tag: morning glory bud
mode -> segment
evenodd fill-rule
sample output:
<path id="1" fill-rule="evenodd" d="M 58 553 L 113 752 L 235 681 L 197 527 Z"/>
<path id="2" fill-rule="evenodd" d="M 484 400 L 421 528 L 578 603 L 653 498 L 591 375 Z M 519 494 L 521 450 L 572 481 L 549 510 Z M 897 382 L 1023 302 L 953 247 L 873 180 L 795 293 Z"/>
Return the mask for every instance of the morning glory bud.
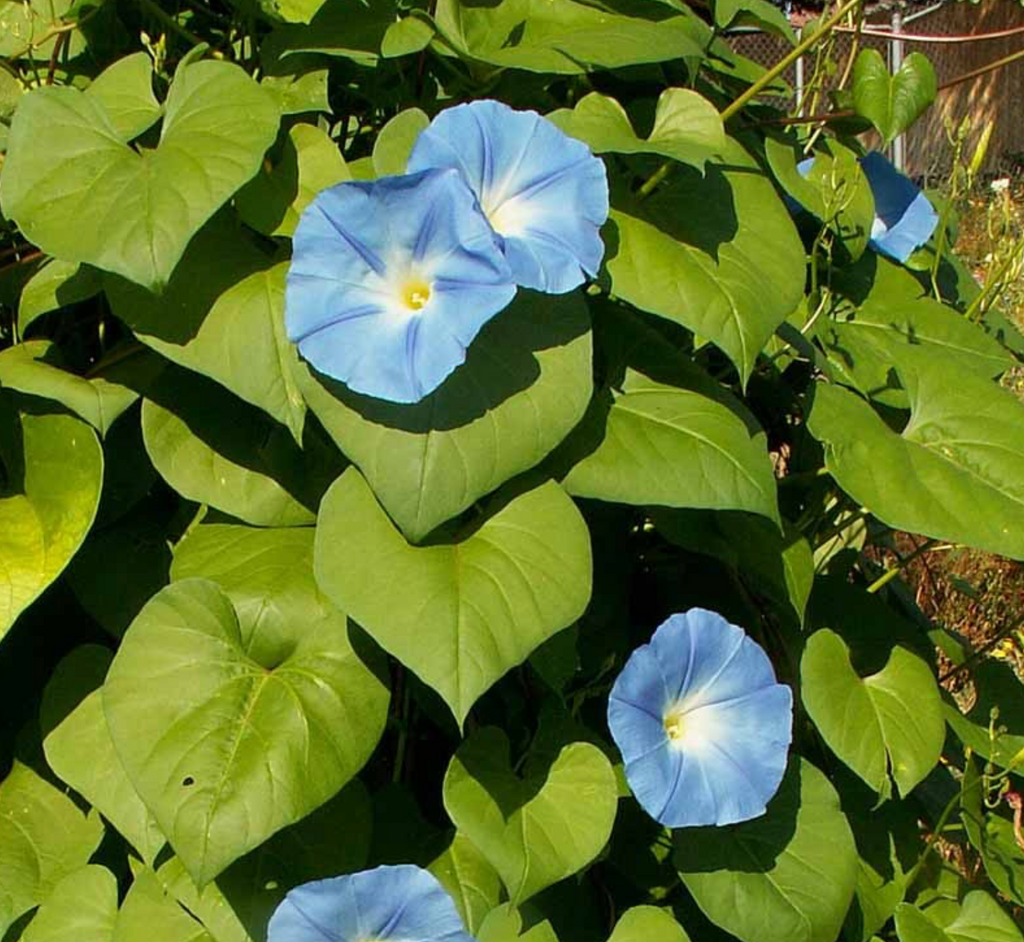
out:
<path id="1" fill-rule="evenodd" d="M 792 696 L 790 688 L 777 682 L 767 654 L 739 628 L 713 612 L 696 608 L 672 616 L 657 629 L 649 644 L 637 647 L 614 683 L 608 704 L 608 720 L 612 736 L 624 759 L 626 780 L 639 803 L 652 817 L 668 827 L 727 825 L 763 815 L 783 776 L 792 735 Z"/>
<path id="2" fill-rule="evenodd" d="M 460 171 L 477 197 L 482 210 L 499 237 L 517 285 L 553 294 L 568 292 L 583 283 L 585 275 L 596 276 L 605 250 L 598 231 L 609 215 L 609 198 L 605 166 L 583 142 L 571 137 L 534 111 L 516 111 L 497 101 L 482 100 L 443 110 L 418 137 L 407 165 L 410 172 L 434 168 L 453 168 Z"/>
<path id="3" fill-rule="evenodd" d="M 859 160 L 872 193 L 876 210 L 868 243 L 875 251 L 904 264 L 914 251 L 929 240 L 938 222 L 938 216 L 926 195 L 907 177 L 901 173 L 879 152 L 871 152 Z M 808 176 L 814 163 L 812 156 L 800 162 L 796 167 L 802 176 Z M 794 213 L 802 209 L 799 203 L 787 196 L 787 204 Z"/>
<path id="4" fill-rule="evenodd" d="M 286 281 L 285 320 L 288 337 L 319 372 L 343 382 L 356 392 L 395 402 L 415 403 L 431 392 L 465 359 L 466 349 L 485 323 L 510 303 L 517 289 L 496 237 L 462 177 L 455 170 L 434 170 L 408 175 L 342 183 L 320 192 L 302 214 L 293 238 L 293 256 Z"/>
<path id="5" fill-rule="evenodd" d="M 306 883 L 289 891 L 270 919 L 267 937 L 268 942 L 450 942 L 475 942 L 466 930 L 452 899 L 432 874 L 414 865 L 397 865 Z"/>
<path id="6" fill-rule="evenodd" d="M 925 194 L 907 177 L 901 173 L 879 152 L 870 152 L 860 162 L 874 196 L 875 213 L 869 245 L 876 251 L 904 264 L 914 251 L 929 240 L 938 222 L 938 216 Z"/>

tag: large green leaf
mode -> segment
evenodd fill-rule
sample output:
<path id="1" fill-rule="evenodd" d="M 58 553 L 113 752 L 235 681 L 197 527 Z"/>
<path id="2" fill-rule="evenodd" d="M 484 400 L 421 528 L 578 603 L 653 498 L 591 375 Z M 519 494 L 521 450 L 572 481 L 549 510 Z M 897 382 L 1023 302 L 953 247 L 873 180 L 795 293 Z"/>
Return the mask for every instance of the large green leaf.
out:
<path id="1" fill-rule="evenodd" d="M 61 368 L 59 348 L 45 340 L 34 340 L 21 343 L 0 352 L 0 385 L 20 392 L 51 399 L 64 405 L 86 421 L 104 436 L 114 421 L 136 401 L 138 394 L 125 386 L 100 378 L 88 379 Z"/>
<path id="2" fill-rule="evenodd" d="M 296 53 L 318 53 L 349 58 L 361 65 L 372 66 L 380 56 L 383 39 L 389 27 L 398 20 L 397 3 L 393 0 L 375 0 L 371 3 L 354 4 L 346 0 L 326 0 L 306 25 L 295 24 L 278 27 L 261 44 L 261 57 L 266 61 L 284 60 Z M 312 0 L 287 0 L 293 2 L 308 3 Z"/>
<path id="3" fill-rule="evenodd" d="M 895 75 L 890 75 L 882 56 L 877 50 L 866 48 L 859 53 L 854 65 L 852 87 L 854 108 L 857 113 L 871 122 L 882 137 L 885 146 L 910 127 L 934 100 L 937 90 L 936 73 L 929 59 L 921 53 L 912 53 L 905 58 Z"/>
<path id="4" fill-rule="evenodd" d="M 445 807 L 457 827 L 470 838 L 499 873 L 513 903 L 518 905 L 548 886 L 581 870 L 596 857 L 610 836 L 618 801 L 614 773 L 602 751 L 585 742 L 565 746 L 551 765 L 533 779 L 519 779 L 509 765 L 509 741 L 502 730 L 486 726 L 463 742 L 448 766 L 443 789 Z"/>
<path id="5" fill-rule="evenodd" d="M 489 911 L 478 931 L 479 942 L 560 942 L 549 921 L 545 920 L 533 924 L 526 931 L 522 931 L 523 919 L 517 907 L 510 903 L 505 903 Z"/>
<path id="6" fill-rule="evenodd" d="M 495 3 L 467 5 L 456 0 L 438 0 L 434 20 L 445 43 L 435 43 L 442 52 L 449 46 L 461 55 L 498 66 L 545 73 L 578 74 L 601 68 L 617 68 L 628 65 L 674 60 L 682 56 L 701 56 L 703 51 L 692 36 L 687 17 L 672 15 L 672 10 L 651 11 L 652 19 L 622 15 L 568 0 L 555 4 L 542 0 L 501 0 Z M 656 22 L 653 17 L 658 13 L 662 14 Z"/>
<path id="7" fill-rule="evenodd" d="M 284 333 L 284 286 L 287 263 L 273 265 L 227 214 L 221 214 L 204 227 L 191 243 L 162 295 L 158 297 L 122 278 L 108 277 L 104 286 L 114 312 L 145 344 L 179 365 L 213 379 L 245 401 L 261 409 L 290 430 L 297 441 L 301 441 L 306 408 L 292 374 L 298 355 Z"/>
<path id="8" fill-rule="evenodd" d="M 583 415 L 592 392 L 591 335 L 586 307 L 578 292 L 558 297 L 521 290 L 515 302 L 486 325 L 468 349 L 466 362 L 433 393 L 416 405 L 404 406 L 354 394 L 341 384 L 313 375 L 304 365 L 297 374 L 304 397 L 339 447 L 363 472 L 381 503 L 409 539 L 419 540 L 440 524 L 469 507 L 515 474 L 533 467 L 559 443 Z"/>
<path id="9" fill-rule="evenodd" d="M 350 174 L 336 142 L 317 126 L 299 122 L 290 128 L 283 144 L 280 158 L 270 167 L 265 166 L 236 196 L 235 204 L 243 220 L 259 232 L 269 236 L 292 236 L 303 211 L 312 201 L 319 191 L 351 178 Z"/>
<path id="10" fill-rule="evenodd" d="M 480 926 L 487 914 L 497 907 L 501 898 L 501 880 L 497 871 L 471 840 L 463 833 L 456 831 L 449 846 L 427 866 L 430 871 L 451 895 L 470 934 L 474 934 Z"/>
<path id="11" fill-rule="evenodd" d="M 166 890 L 204 925 L 219 942 L 247 942 L 264 939 L 269 918 L 288 890 L 300 884 L 358 870 L 365 867 L 372 823 L 370 800 L 365 787 L 355 778 L 339 794 L 300 821 L 280 831 L 231 866 L 199 891 L 179 858 L 173 857 L 160 866 L 157 877 Z"/>
<path id="12" fill-rule="evenodd" d="M 674 512 L 656 508 L 652 515 L 654 526 L 666 539 L 690 551 L 715 557 L 730 567 L 738 580 L 783 606 L 792 610 L 802 625 L 806 607 L 814 582 L 814 559 L 807 539 L 787 524 L 784 534 L 766 518 L 745 514 L 692 511 Z"/>
<path id="13" fill-rule="evenodd" d="M 102 275 L 96 269 L 71 262 L 49 259 L 38 269 L 23 287 L 18 304 L 18 326 L 22 336 L 37 317 L 60 308 L 95 296 L 102 288 Z"/>
<path id="14" fill-rule="evenodd" d="M 572 501 L 558 485 L 551 481 L 517 497 L 460 542 L 422 547 L 410 546 L 390 522 L 361 474 L 350 468 L 331 488 L 322 500 L 317 528 L 315 567 L 319 587 L 362 626 L 386 649 L 441 695 L 461 726 L 473 703 L 508 670 L 523 661 L 535 648 L 581 615 L 589 600 L 591 588 L 591 556 L 588 529 Z"/>
<path id="15" fill-rule="evenodd" d="M 607 942 L 689 942 L 689 936 L 668 910 L 646 905 L 632 907 L 625 911 L 618 920 Z"/>
<path id="16" fill-rule="evenodd" d="M 117 882 L 113 875 L 103 867 L 91 865 L 73 872 L 59 884 L 50 899 L 44 904 L 22 937 L 23 942 L 218 942 L 163 889 L 151 870 L 136 867 L 135 878 L 119 910 Z"/>
<path id="17" fill-rule="evenodd" d="M 981 890 L 973 890 L 964 897 L 959 914 L 951 923 L 941 925 L 929 920 L 929 914 L 908 903 L 901 904 L 896 911 L 895 919 L 897 932 L 900 942 L 1021 942 L 1022 936 L 1020 928 L 989 894 Z"/>
<path id="18" fill-rule="evenodd" d="M 968 371 L 957 370 L 949 360 L 931 360 L 923 355 L 914 366 L 901 372 L 911 403 L 911 418 L 900 435 L 890 429 L 863 399 L 839 387 L 818 384 L 807 427 L 825 447 L 826 466 L 842 488 L 889 526 L 955 542 L 961 542 L 1018 559 L 1024 559 L 1024 480 L 1020 473 L 1024 456 L 1024 407 L 1008 391 Z"/>
<path id="19" fill-rule="evenodd" d="M 14 118 L 0 188 L 4 215 L 17 221 L 24 235 L 46 252 L 67 261 L 88 262 L 155 290 L 163 289 L 192 236 L 240 186 L 257 172 L 264 152 L 276 136 L 279 114 L 276 99 L 235 65 L 220 61 L 201 61 L 180 67 L 168 95 L 158 148 L 140 153 L 125 143 L 98 97 L 67 87 L 40 87 L 24 98 Z"/>
<path id="20" fill-rule="evenodd" d="M 998 376 L 1014 364 L 1013 358 L 997 341 L 953 309 L 928 297 L 918 280 L 904 268 L 870 252 L 857 265 L 837 273 L 834 282 L 836 302 L 828 316 L 819 318 L 814 333 L 828 353 L 832 364 L 838 374 L 864 394 L 889 406 L 907 408 L 907 392 L 896 384 L 893 368 L 917 362 L 925 352 L 931 361 L 955 360 L 955 366 L 986 378 Z"/>
<path id="21" fill-rule="evenodd" d="M 159 119 L 163 110 L 153 94 L 153 66 L 151 56 L 146 52 L 138 52 L 118 60 L 106 69 L 86 90 L 86 95 L 99 102 L 120 139 L 127 143 L 144 132 Z"/>
<path id="22" fill-rule="evenodd" d="M 41 906 L 21 938 L 21 942 L 113 942 L 117 913 L 118 895 L 117 880 L 109 870 L 99 865 L 86 865 L 68 874 L 56 885 L 48 898 Z"/>
<path id="23" fill-rule="evenodd" d="M 606 264 L 613 293 L 638 308 L 678 322 L 721 348 L 735 364 L 745 382 L 764 344 L 801 300 L 805 277 L 805 253 L 789 214 L 764 172 L 738 144 L 728 139 L 722 162 L 708 162 L 704 176 L 690 168 L 679 168 L 668 185 L 641 204 L 626 197 L 616 197 L 606 238 L 609 248 Z"/>
<path id="24" fill-rule="evenodd" d="M 890 797 L 890 770 L 901 796 L 906 796 L 937 764 L 945 740 L 945 725 L 938 688 L 932 671 L 925 662 L 901 646 L 894 647 L 883 670 L 862 678 L 852 668 L 846 643 L 828 628 L 815 632 L 808 641 L 801 662 L 801 686 L 803 702 L 822 737 L 836 754 L 882 797 Z"/>
<path id="25" fill-rule="evenodd" d="M 12 921 L 45 900 L 64 877 L 86 864 L 103 837 L 103 826 L 97 814 L 84 815 L 69 798 L 40 777 L 28 767 L 15 760 L 10 772 L 0 785 L 0 896 L 7 896 Z"/>
<path id="26" fill-rule="evenodd" d="M 309 455 L 300 451 L 284 428 L 270 421 L 264 414 L 229 395 L 211 382 L 181 370 L 167 370 L 156 386 L 149 387 L 142 411 L 142 425 L 146 451 L 159 474 L 184 497 L 209 505 L 258 526 L 288 526 L 312 523 L 320 488 L 315 480 L 320 472 L 307 466 Z"/>
<path id="27" fill-rule="evenodd" d="M 419 108 L 408 108 L 396 115 L 385 124 L 375 140 L 372 157 L 374 169 L 378 177 L 403 174 L 413 146 L 420 133 L 430 124 L 429 116 Z"/>
<path id="28" fill-rule="evenodd" d="M 568 134 L 586 142 L 595 153 L 654 153 L 703 169 L 707 160 L 722 153 L 726 146 L 724 126 L 717 110 L 708 100 L 692 90 L 680 88 L 667 88 L 658 99 L 653 128 L 646 140 L 637 136 L 625 110 L 615 99 L 596 92 L 589 93 L 577 102 L 573 109 L 560 109 L 546 116 Z"/>
<path id="29" fill-rule="evenodd" d="M 317 601 L 283 607 L 282 617 L 262 619 L 256 606 L 236 607 L 216 582 L 190 578 L 165 588 L 148 603 L 125 635 L 103 687 L 104 708 L 115 747 L 130 779 L 200 888 L 239 857 L 328 800 L 362 767 L 382 732 L 388 696 L 385 687 L 352 646 L 343 614 Z M 314 595 L 308 565 L 297 564 L 294 579 Z"/>
<path id="30" fill-rule="evenodd" d="M 774 475 L 762 432 L 752 436 L 745 423 L 725 406 L 699 393 L 659 383 L 630 368 L 614 395 L 595 449 L 573 466 L 563 483 L 572 495 L 625 503 L 754 512 L 779 524 Z"/>
<path id="31" fill-rule="evenodd" d="M 132 845 L 147 864 L 151 864 L 166 840 L 151 814 L 136 793 L 117 756 L 104 713 L 100 688 L 113 655 L 108 649 L 88 644 L 77 649 L 60 662 L 45 690 L 41 718 L 45 735 L 43 746 L 48 763 L 57 775 L 99 810 Z"/>
<path id="32" fill-rule="evenodd" d="M 840 809 L 838 794 L 822 773 L 803 758 L 794 757 L 779 789 L 764 816 L 745 823 L 721 828 L 698 828 L 675 831 L 675 863 L 684 882 L 709 920 L 745 942 L 834 942 L 853 895 L 857 873 L 857 852 L 848 822 Z"/>
<path id="33" fill-rule="evenodd" d="M 63 570 L 91 528 L 99 503 L 103 471 L 103 453 L 92 429 L 71 416 L 18 412 L 7 394 L 0 393 L 0 640 L 7 633 L 17 617 Z"/>

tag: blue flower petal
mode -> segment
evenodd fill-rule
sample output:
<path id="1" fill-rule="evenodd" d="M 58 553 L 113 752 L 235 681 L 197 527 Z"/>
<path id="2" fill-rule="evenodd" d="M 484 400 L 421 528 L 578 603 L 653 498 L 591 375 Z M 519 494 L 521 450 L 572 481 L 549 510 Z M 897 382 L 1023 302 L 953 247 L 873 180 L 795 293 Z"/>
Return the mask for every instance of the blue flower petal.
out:
<path id="1" fill-rule="evenodd" d="M 899 172 L 881 153 L 871 152 L 860 160 L 874 197 L 876 218 L 870 243 L 877 251 L 904 264 L 914 250 L 929 240 L 938 222 L 938 216 L 925 194 L 908 178 Z"/>
<path id="2" fill-rule="evenodd" d="M 466 931 L 452 899 L 432 874 L 414 865 L 380 866 L 373 870 L 308 883 L 290 890 L 269 921 L 267 942 L 403 942 L 414 939 L 418 942 L 475 942 Z"/>
<path id="3" fill-rule="evenodd" d="M 912 253 L 930 239 L 938 222 L 938 215 L 925 194 L 907 177 L 901 173 L 879 152 L 870 152 L 859 161 L 869 184 L 875 204 L 875 213 L 869 245 L 876 251 L 904 264 Z M 815 158 L 807 158 L 797 164 L 797 169 L 804 178 L 809 174 Z M 798 212 L 804 207 L 787 195 L 786 202 L 792 214 Z"/>
<path id="4" fill-rule="evenodd" d="M 582 284 L 585 274 L 596 275 L 605 251 L 598 230 L 608 217 L 609 205 L 605 165 L 580 141 L 570 137 L 534 111 L 516 111 L 498 101 L 481 100 L 442 111 L 416 141 L 408 163 L 410 173 L 432 168 L 455 168 L 463 174 L 502 241 L 516 284 L 549 293 L 564 293 Z"/>
<path id="5" fill-rule="evenodd" d="M 608 716 L 611 733 L 624 758 L 626 779 L 642 807 L 660 822 L 672 827 L 733 823 L 761 815 L 781 781 L 792 736 L 792 694 L 787 686 L 777 684 L 769 658 L 743 631 L 715 613 L 697 608 L 671 617 L 658 628 L 650 643 L 635 650 L 614 684 L 609 699 Z"/>
<path id="6" fill-rule="evenodd" d="M 293 258 L 287 277 L 285 313 L 287 334 L 317 371 L 342 381 L 357 392 L 396 402 L 416 402 L 435 389 L 465 358 L 465 350 L 484 324 L 512 301 L 516 288 L 500 245 L 467 185 L 455 170 L 440 170 L 363 182 L 346 182 L 321 192 L 302 215 L 293 239 Z"/>

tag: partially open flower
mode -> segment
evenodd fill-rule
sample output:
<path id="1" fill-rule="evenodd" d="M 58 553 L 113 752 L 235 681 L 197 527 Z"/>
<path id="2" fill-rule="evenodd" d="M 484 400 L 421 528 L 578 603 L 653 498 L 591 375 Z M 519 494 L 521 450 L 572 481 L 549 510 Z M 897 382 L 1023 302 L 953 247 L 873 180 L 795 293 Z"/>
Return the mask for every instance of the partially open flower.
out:
<path id="1" fill-rule="evenodd" d="M 475 942 L 465 928 L 452 899 L 432 874 L 414 865 L 388 866 L 304 884 L 289 891 L 269 920 L 267 942 L 420 942 Z"/>
<path id="2" fill-rule="evenodd" d="M 439 170 L 362 182 L 345 182 L 320 192 L 302 215 L 293 239 L 293 258 L 287 277 L 285 316 L 288 337 L 316 369 L 361 393 L 396 402 L 416 402 L 436 388 L 465 358 L 465 350 L 484 324 L 510 303 L 517 290 L 496 239 L 467 185 L 455 170 Z"/>
<path id="3" fill-rule="evenodd" d="M 904 264 L 916 249 L 929 240 L 938 222 L 938 216 L 925 194 L 907 177 L 901 173 L 879 152 L 870 152 L 860 162 L 873 194 L 875 205 L 875 215 L 869 244 L 877 251 Z"/>
<path id="4" fill-rule="evenodd" d="M 609 201 L 605 166 L 583 142 L 570 137 L 534 111 L 517 111 L 497 101 L 483 100 L 443 110 L 417 139 L 407 165 L 410 172 L 434 168 L 455 168 L 463 174 L 495 231 L 500 235 L 516 284 L 549 293 L 564 293 L 583 283 L 584 273 L 595 276 L 605 251 L 598 230 L 608 217 Z"/>
<path id="5" fill-rule="evenodd" d="M 741 630 L 713 612 L 697 608 L 672 616 L 658 628 L 649 644 L 636 648 L 614 684 L 609 698 L 608 717 L 611 733 L 625 761 L 625 776 L 638 802 L 653 818 L 670 827 L 731 824 L 760 816 L 781 782 L 792 736 L 792 691 L 778 682 L 765 652 Z"/>

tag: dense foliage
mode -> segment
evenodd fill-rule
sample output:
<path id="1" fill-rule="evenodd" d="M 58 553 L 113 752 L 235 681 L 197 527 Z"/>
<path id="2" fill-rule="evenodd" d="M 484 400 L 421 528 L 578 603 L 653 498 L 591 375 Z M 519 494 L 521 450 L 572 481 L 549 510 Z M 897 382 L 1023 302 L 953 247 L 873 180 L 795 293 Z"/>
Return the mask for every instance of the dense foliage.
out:
<path id="1" fill-rule="evenodd" d="M 891 143 L 935 97 L 934 71 L 915 55 L 893 76 L 871 51 L 846 64 L 840 121 L 786 123 L 781 81 L 731 50 L 722 31 L 754 24 L 822 56 L 832 26 L 859 6 L 851 0 L 796 38 L 776 7 L 756 0 L 280 0 L 0 0 L 0 203 L 8 236 L 0 267 L 0 931 L 3 942 L 259 942 L 376 941 L 474 938 L 480 942 L 834 942 L 1013 942 L 1024 891 L 1018 767 L 1024 760 L 1024 691 L 1009 669 L 923 617 L 902 582 L 896 530 L 926 537 L 917 552 L 957 543 L 1024 560 L 1024 406 L 998 382 L 1024 355 L 1024 341 L 951 252 L 956 214 L 865 157 L 856 133 L 872 128 Z M 474 144 L 457 104 L 485 101 L 496 155 L 521 152 L 540 201 L 528 212 L 467 170 Z M 420 323 L 431 329 L 388 335 L 391 315 Z M 944 680 L 971 681 L 957 701 Z"/>

